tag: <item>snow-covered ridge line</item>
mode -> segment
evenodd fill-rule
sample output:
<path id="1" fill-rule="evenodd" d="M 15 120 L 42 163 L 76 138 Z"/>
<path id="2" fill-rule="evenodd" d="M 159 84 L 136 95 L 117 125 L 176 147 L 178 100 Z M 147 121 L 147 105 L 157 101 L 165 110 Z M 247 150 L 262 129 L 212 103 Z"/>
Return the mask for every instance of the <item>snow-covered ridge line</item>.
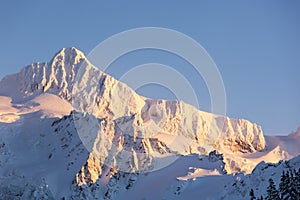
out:
<path id="1" fill-rule="evenodd" d="M 189 139 L 191 144 L 191 148 L 181 147 L 184 149 L 182 153 L 199 153 L 199 145 L 213 142 L 215 148 L 224 145 L 229 147 L 233 151 L 251 152 L 265 148 L 265 141 L 261 127 L 246 120 L 242 119 L 231 119 L 227 117 L 215 115 L 198 110 L 194 107 L 179 101 L 155 100 L 145 98 L 138 95 L 129 87 L 97 69 L 87 60 L 82 52 L 73 47 L 71 48 L 64 48 L 56 54 L 49 63 L 35 63 L 24 68 L 16 75 L 5 77 L 0 83 L 0 94 L 8 94 L 8 96 L 17 96 L 11 93 L 16 89 L 19 93 L 18 97 L 22 99 L 44 93 L 50 93 L 55 94 L 71 102 L 75 108 L 81 111 L 93 112 L 96 117 L 109 117 L 116 119 L 121 117 L 134 115 L 140 118 L 139 122 L 146 123 L 154 119 L 158 124 L 160 131 L 168 133 L 172 135 L 181 135 Z M 6 88 L 13 81 L 16 88 Z M 204 150 L 207 154 L 211 149 Z M 16 102 L 18 98 L 12 98 Z"/>

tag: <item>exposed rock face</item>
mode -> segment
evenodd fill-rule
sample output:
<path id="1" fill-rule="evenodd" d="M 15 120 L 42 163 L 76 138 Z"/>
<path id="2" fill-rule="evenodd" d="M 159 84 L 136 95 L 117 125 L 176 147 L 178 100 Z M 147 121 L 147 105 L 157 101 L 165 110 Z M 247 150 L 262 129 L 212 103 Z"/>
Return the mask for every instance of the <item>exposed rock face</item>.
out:
<path id="1" fill-rule="evenodd" d="M 265 142 L 261 127 L 246 120 L 242 119 L 230 119 L 226 117 L 223 129 L 224 139 L 224 145 L 228 145 L 229 148 L 234 152 L 238 151 L 245 152 L 252 152 L 256 150 L 261 150 L 265 148 Z M 251 141 L 250 143 L 248 142 Z"/>

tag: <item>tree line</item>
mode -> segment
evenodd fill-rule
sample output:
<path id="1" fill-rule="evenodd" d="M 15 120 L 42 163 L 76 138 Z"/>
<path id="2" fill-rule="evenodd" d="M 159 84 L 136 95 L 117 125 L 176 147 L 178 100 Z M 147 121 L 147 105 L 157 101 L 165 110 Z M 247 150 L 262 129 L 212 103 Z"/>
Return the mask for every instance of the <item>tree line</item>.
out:
<path id="1" fill-rule="evenodd" d="M 250 199 L 253 200 L 300 200 L 300 167 L 297 172 L 296 170 L 283 171 L 281 177 L 279 185 L 279 188 L 277 188 L 275 183 L 273 179 L 271 177 L 269 180 L 269 184 L 266 191 L 267 194 L 264 198 L 264 196 L 256 197 L 252 188 L 250 191 Z"/>

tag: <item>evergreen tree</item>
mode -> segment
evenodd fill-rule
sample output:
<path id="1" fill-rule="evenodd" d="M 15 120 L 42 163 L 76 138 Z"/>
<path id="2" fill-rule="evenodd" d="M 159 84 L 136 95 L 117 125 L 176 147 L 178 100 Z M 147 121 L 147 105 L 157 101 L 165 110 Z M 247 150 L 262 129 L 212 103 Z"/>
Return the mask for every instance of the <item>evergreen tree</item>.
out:
<path id="1" fill-rule="evenodd" d="M 270 178 L 269 181 L 269 186 L 267 188 L 267 195 L 266 200 L 280 200 L 280 198 L 278 190 L 277 190 L 274 182 L 273 179 Z"/>
<path id="2" fill-rule="evenodd" d="M 254 192 L 254 191 L 251 187 L 250 194 L 250 198 L 251 200 L 255 200 L 256 198 Z"/>
<path id="3" fill-rule="evenodd" d="M 291 177 L 289 172 L 286 172 L 286 176 L 287 180 L 286 179 L 287 183 L 287 194 L 285 199 L 290 199 L 291 187 L 291 181 L 292 183 Z"/>
<path id="4" fill-rule="evenodd" d="M 281 176 L 279 187 L 279 190 L 281 194 L 281 199 L 283 200 L 287 200 L 289 195 L 289 179 L 288 172 L 287 174 L 284 170 Z"/>
<path id="5" fill-rule="evenodd" d="M 297 194 L 300 200 L 300 168 L 299 168 L 296 174 L 296 186 Z"/>
<path id="6" fill-rule="evenodd" d="M 289 196 L 291 200 L 299 200 L 299 198 L 297 188 L 297 178 L 292 170 L 291 172 L 290 170 L 290 175 L 289 190 Z"/>

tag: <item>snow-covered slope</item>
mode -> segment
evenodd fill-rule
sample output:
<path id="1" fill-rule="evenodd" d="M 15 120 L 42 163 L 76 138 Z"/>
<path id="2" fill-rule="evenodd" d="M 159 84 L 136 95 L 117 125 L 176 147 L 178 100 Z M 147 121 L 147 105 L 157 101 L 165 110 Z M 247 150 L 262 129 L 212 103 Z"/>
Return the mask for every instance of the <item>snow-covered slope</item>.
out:
<path id="1" fill-rule="evenodd" d="M 300 168 L 300 156 L 299 156 L 287 161 L 281 161 L 277 163 L 266 163 L 263 161 L 257 165 L 251 174 L 245 176 L 242 174 L 237 174 L 234 181 L 231 184 L 226 191 L 222 192 L 222 195 L 220 195 L 220 198 L 225 199 L 249 199 L 250 190 L 253 189 L 256 197 L 262 197 L 266 198 L 267 194 L 267 188 L 269 184 L 269 179 L 272 179 L 275 183 L 277 190 L 279 190 L 279 185 L 281 177 L 284 172 L 298 172 Z M 300 173 L 298 179 L 298 184 L 300 184 Z M 284 186 L 288 188 L 292 186 L 286 185 Z M 300 188 L 298 188 L 298 192 L 300 195 Z M 299 200 L 300 196 L 297 195 Z"/>
<path id="2" fill-rule="evenodd" d="M 0 188 L 0 195 L 22 196 L 26 199 L 44 196 L 57 199 L 63 197 L 77 199 L 119 199 L 136 197 L 154 199 L 183 199 L 197 193 L 197 187 L 208 187 L 203 181 L 210 183 L 221 180 L 220 184 L 214 186 L 220 190 L 233 180 L 233 175 L 224 175 L 243 171 L 249 173 L 261 160 L 276 162 L 281 159 L 287 159 L 299 154 L 299 131 L 287 137 L 264 137 L 261 127 L 244 119 L 234 119 L 201 111 L 192 106 L 179 101 L 155 100 L 140 96 L 129 87 L 97 69 L 84 57 L 83 53 L 74 48 L 63 48 L 49 63 L 34 63 L 24 68 L 17 74 L 6 76 L 0 83 L 0 132 L 1 136 L 0 147 L 0 181 L 4 187 Z M 205 198 L 210 196 L 210 190 L 204 190 Z M 157 193 L 146 190 L 153 187 Z"/>

